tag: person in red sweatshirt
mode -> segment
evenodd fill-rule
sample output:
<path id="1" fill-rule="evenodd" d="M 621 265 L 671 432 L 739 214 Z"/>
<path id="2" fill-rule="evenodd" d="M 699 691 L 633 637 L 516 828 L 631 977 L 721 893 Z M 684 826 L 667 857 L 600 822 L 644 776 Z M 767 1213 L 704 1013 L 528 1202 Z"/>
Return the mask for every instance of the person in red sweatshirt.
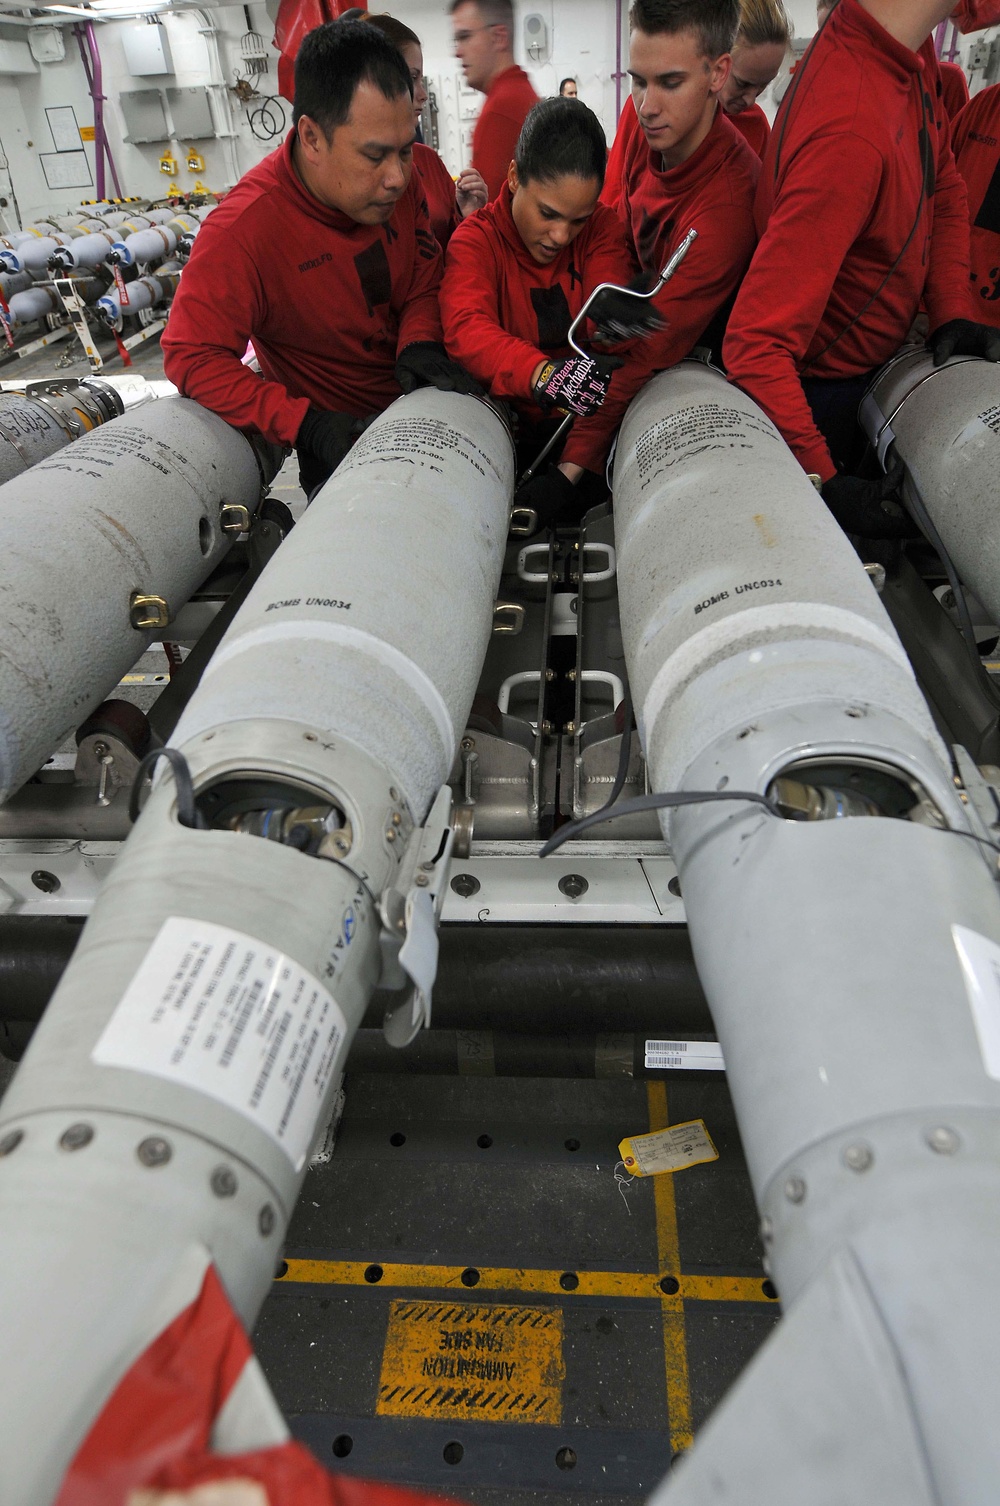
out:
<path id="1" fill-rule="evenodd" d="M 756 100 L 778 75 L 791 38 L 791 26 L 781 0 L 740 0 L 740 25 L 731 53 L 732 61 L 729 75 L 719 97 L 723 108 L 734 126 L 746 140 L 758 157 L 762 157 L 770 134 L 770 122 Z M 642 133 L 631 95 L 623 108 L 609 156 L 602 201 L 616 209 L 620 207 L 624 188 L 625 165 L 634 142 Z"/>
<path id="2" fill-rule="evenodd" d="M 690 353 L 726 308 L 748 266 L 755 243 L 753 201 L 760 162 L 720 106 L 719 99 L 729 73 L 730 51 L 739 20 L 738 0 L 636 0 L 630 13 L 631 31 L 629 61 L 633 98 L 641 131 L 626 161 L 621 208 L 631 246 L 642 271 L 655 279 L 691 228 L 699 234 L 674 278 L 653 301 L 664 326 L 646 340 L 616 377 L 612 394 L 599 412 L 575 424 L 567 440 L 560 468 L 567 480 L 578 481 L 584 471 L 602 472 L 614 433 L 630 401 L 652 375 L 672 366 Z"/>
<path id="3" fill-rule="evenodd" d="M 756 101 L 777 76 L 785 59 L 791 38 L 791 27 L 782 0 L 740 0 L 740 26 L 732 52 L 732 68 L 720 96 L 722 106 L 734 126 L 745 138 L 758 157 L 762 158 L 770 135 L 770 121 Z"/>
<path id="4" fill-rule="evenodd" d="M 989 329 L 974 320 L 969 291 L 969 233 L 964 186 L 951 156 L 949 124 L 941 104 L 931 31 L 951 7 L 943 0 L 840 0 L 807 53 L 780 110 L 765 159 L 755 206 L 761 242 L 730 319 L 724 354 L 729 376 L 769 414 L 845 529 L 858 535 L 889 537 L 909 531 L 909 521 L 891 501 L 892 478 L 863 479 L 856 474 L 865 448 L 855 414 L 870 375 L 900 348 L 923 301 L 930 321 L 929 347 L 939 362 L 956 352 L 994 357 Z"/>
<path id="5" fill-rule="evenodd" d="M 452 0 L 450 11 L 456 53 L 469 86 L 487 95 L 474 129 L 472 164 L 486 181 L 490 201 L 494 200 L 504 184 L 524 121 L 539 99 L 526 73 L 515 64 L 513 52 L 514 12 L 512 0 Z"/>
<path id="6" fill-rule="evenodd" d="M 489 198 L 486 183 L 479 172 L 473 167 L 464 168 L 454 181 L 439 153 L 420 141 L 413 143 L 413 162 L 425 190 L 432 229 L 442 249 L 446 248 L 452 232 L 462 220 L 484 206 Z M 391 41 L 400 52 L 409 71 L 412 83 L 415 123 L 418 127 L 429 96 L 425 83 L 422 46 L 419 37 L 405 24 L 390 14 L 357 12 Z"/>
<path id="7" fill-rule="evenodd" d="M 430 225 L 423 190 L 412 175 L 413 113 L 410 75 L 396 47 L 366 23 L 339 21 L 309 32 L 297 57 L 293 128 L 282 147 L 245 175 L 206 222 L 181 280 L 162 339 L 165 372 L 181 391 L 241 429 L 255 429 L 271 441 L 298 447 L 302 487 L 310 495 L 346 454 L 363 421 L 420 384 L 478 393 L 479 386 L 447 357 L 441 339 L 438 297 L 443 257 Z M 264 381 L 241 363 L 248 342 L 252 340 Z"/>
<path id="8" fill-rule="evenodd" d="M 569 329 L 593 291 L 603 282 L 626 286 L 635 271 L 621 223 L 613 211 L 598 202 L 605 167 L 606 145 L 603 129 L 595 114 L 579 100 L 557 96 L 537 104 L 526 119 L 504 189 L 492 204 L 466 221 L 451 238 L 441 292 L 442 321 L 448 353 L 488 387 L 492 396 L 509 401 L 519 414 L 519 468 L 531 463 L 551 433 L 555 408 L 583 416 L 597 409 L 608 393 L 611 378 L 608 362 L 583 358 L 568 345 Z M 574 490 L 550 464 L 533 487 L 541 495 L 540 521 L 546 522 L 575 497 Z M 598 328 L 610 300 L 603 293 L 593 307 Z M 640 333 L 651 317 L 647 306 L 641 317 Z"/>

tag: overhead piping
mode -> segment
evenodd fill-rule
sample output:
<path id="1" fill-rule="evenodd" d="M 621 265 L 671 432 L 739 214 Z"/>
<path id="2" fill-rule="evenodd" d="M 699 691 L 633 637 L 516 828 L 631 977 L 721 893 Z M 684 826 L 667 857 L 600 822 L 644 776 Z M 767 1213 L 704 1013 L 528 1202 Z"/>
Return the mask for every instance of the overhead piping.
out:
<path id="1" fill-rule="evenodd" d="M 74 25 L 73 30 L 77 40 L 94 108 L 96 183 L 96 192 L 98 200 L 106 198 L 105 158 L 118 198 L 122 197 L 122 190 L 108 140 L 104 124 L 103 107 L 106 97 L 103 93 L 102 65 L 93 23 L 89 20 L 82 24 Z"/>

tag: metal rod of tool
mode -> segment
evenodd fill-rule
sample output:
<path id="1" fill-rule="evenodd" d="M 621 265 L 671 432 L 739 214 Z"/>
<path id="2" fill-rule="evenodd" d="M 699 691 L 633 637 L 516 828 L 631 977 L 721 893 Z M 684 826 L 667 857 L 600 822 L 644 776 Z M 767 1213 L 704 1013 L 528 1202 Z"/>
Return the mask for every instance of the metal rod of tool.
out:
<path id="1" fill-rule="evenodd" d="M 570 327 L 568 335 L 568 342 L 572 349 L 585 359 L 589 354 L 576 342 L 576 335 L 597 296 L 604 291 L 629 292 L 634 298 L 650 300 L 656 297 L 680 266 L 698 235 L 697 230 L 692 227 L 664 267 L 655 285 L 648 292 L 640 293 L 613 283 L 602 283 L 592 291 Z M 532 479 L 552 451 L 568 432 L 575 416 L 569 411 L 551 436 L 534 461 L 523 473 L 518 483 L 519 488 Z"/>

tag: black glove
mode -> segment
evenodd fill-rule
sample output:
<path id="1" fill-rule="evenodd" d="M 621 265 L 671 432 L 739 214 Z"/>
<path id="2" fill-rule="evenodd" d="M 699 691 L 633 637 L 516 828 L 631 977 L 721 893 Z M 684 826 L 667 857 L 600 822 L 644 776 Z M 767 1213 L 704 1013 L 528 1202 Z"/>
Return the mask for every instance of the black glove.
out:
<path id="1" fill-rule="evenodd" d="M 934 367 L 940 367 L 953 355 L 979 356 L 991 362 L 1000 361 L 1000 329 L 966 319 L 953 319 L 931 333 L 925 347 L 932 353 Z"/>
<path id="2" fill-rule="evenodd" d="M 352 446 L 371 420 L 340 412 L 331 412 L 310 408 L 300 427 L 296 440 L 296 447 L 307 452 L 332 472 L 337 468 Z"/>
<path id="3" fill-rule="evenodd" d="M 893 496 L 900 486 L 904 468 L 898 462 L 887 475 L 870 481 L 851 475 L 837 475 L 822 485 L 822 497 L 833 516 L 845 532 L 865 538 L 898 539 L 919 537 L 919 531 L 905 510 Z"/>
<path id="4" fill-rule="evenodd" d="M 599 359 L 575 355 L 557 362 L 547 361 L 533 388 L 536 400 L 543 409 L 560 409 L 584 418 L 597 410 L 607 397 L 612 373 L 625 363 L 619 358 L 609 356 Z"/>
<path id="5" fill-rule="evenodd" d="M 578 506 L 578 489 L 555 464 L 550 464 L 516 491 L 514 501 L 514 507 L 533 510 L 537 517 L 539 529 L 557 526 L 560 521 L 566 519 L 573 520 Z"/>
<path id="6" fill-rule="evenodd" d="M 648 278 L 644 276 L 634 280 L 628 290 L 608 287 L 599 291 L 593 299 L 588 310 L 588 317 L 595 327 L 595 340 L 612 343 L 638 338 L 646 338 L 666 327 L 667 322 L 654 306 L 652 300 L 636 295 Z"/>
<path id="7" fill-rule="evenodd" d="M 408 344 L 399 355 L 395 369 L 396 379 L 405 394 L 411 393 L 419 387 L 431 386 L 441 391 L 449 391 L 476 396 L 484 396 L 484 388 L 458 364 L 448 357 L 445 347 L 441 343 L 427 341 Z"/>

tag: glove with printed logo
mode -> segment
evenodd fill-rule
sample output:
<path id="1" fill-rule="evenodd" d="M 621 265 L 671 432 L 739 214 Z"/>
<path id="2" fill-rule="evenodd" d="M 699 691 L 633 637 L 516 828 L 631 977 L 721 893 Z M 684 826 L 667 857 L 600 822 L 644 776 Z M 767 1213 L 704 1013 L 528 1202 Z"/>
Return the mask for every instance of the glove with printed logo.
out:
<path id="1" fill-rule="evenodd" d="M 476 396 L 484 396 L 484 388 L 457 363 L 450 359 L 443 344 L 426 341 L 408 344 L 398 356 L 395 371 L 396 379 L 405 394 L 411 393 L 418 388 L 430 386 L 440 390 Z"/>
<path id="2" fill-rule="evenodd" d="M 903 466 L 898 462 L 885 476 L 869 480 L 850 475 L 837 475 L 822 485 L 822 497 L 833 516 L 845 532 L 869 539 L 902 539 L 919 537 L 920 531 L 894 496 L 903 480 Z"/>
<path id="3" fill-rule="evenodd" d="M 311 408 L 301 424 L 296 440 L 297 449 L 308 453 L 331 473 L 337 468 L 352 446 L 371 420 L 340 412 L 325 411 Z"/>
<path id="4" fill-rule="evenodd" d="M 584 418 L 597 410 L 607 397 L 612 373 L 624 364 L 620 357 L 602 357 L 599 361 L 591 357 L 575 355 L 557 362 L 547 361 L 535 382 L 533 391 L 536 400 L 543 409 L 560 409 Z"/>
<path id="5" fill-rule="evenodd" d="M 933 355 L 935 367 L 939 367 L 954 355 L 979 356 L 991 362 L 1000 361 L 1000 330 L 971 320 L 955 319 L 946 323 L 930 334 L 925 346 Z"/>
<path id="6" fill-rule="evenodd" d="M 647 291 L 650 275 L 644 273 L 632 280 L 627 289 L 610 287 L 600 290 L 594 297 L 588 310 L 588 316 L 595 327 L 594 338 L 602 343 L 614 343 L 637 338 L 646 338 L 667 327 L 667 321 L 655 308 L 652 300 L 638 295 Z"/>

